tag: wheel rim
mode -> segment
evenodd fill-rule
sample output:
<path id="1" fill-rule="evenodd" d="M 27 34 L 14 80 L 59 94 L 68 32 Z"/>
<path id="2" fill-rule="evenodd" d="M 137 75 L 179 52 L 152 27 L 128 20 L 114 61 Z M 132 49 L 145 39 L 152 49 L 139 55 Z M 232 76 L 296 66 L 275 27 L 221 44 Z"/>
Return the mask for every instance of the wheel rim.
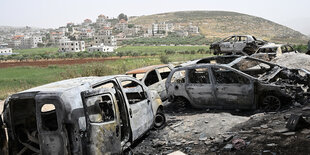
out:
<path id="1" fill-rule="evenodd" d="M 155 127 L 157 127 L 157 128 L 162 126 L 165 122 L 165 116 L 164 118 L 163 114 L 157 114 L 155 118 Z"/>
<path id="2" fill-rule="evenodd" d="M 277 111 L 279 110 L 281 106 L 281 102 L 279 98 L 274 96 L 268 95 L 270 96 L 266 96 L 263 101 L 263 109 L 266 111 Z"/>

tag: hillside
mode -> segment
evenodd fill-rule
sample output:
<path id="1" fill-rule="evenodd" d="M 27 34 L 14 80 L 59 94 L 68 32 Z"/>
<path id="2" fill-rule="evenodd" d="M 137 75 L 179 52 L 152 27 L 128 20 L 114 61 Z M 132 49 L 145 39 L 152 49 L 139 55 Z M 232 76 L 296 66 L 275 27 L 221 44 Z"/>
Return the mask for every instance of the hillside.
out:
<path id="1" fill-rule="evenodd" d="M 307 39 L 307 36 L 299 32 L 287 27 L 265 19 L 263 18 L 253 16 L 234 12 L 220 11 L 184 11 L 180 12 L 175 12 L 165 13 L 150 15 L 135 17 L 130 17 L 129 23 L 143 25 L 150 25 L 156 21 L 161 22 L 168 22 L 173 23 L 176 25 L 185 26 L 191 23 L 199 27 L 200 33 L 204 35 L 211 40 L 217 40 L 224 37 L 235 34 L 250 34 L 262 39 L 276 42 L 305 43 Z"/>

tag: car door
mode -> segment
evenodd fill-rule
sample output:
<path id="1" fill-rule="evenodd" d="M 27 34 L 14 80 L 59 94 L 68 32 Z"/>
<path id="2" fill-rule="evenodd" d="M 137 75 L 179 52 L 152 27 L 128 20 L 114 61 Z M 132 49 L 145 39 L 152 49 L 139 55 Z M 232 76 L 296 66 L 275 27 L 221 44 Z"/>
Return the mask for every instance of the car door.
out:
<path id="1" fill-rule="evenodd" d="M 158 89 L 158 93 L 163 101 L 167 99 L 168 97 L 165 85 L 167 78 L 169 75 L 171 71 L 171 69 L 167 66 L 165 67 L 164 67 L 156 69 L 159 79 Z"/>
<path id="2" fill-rule="evenodd" d="M 228 109 L 240 108 L 241 109 L 250 109 L 254 107 L 254 86 L 252 80 L 240 73 L 232 70 L 231 68 L 219 66 L 213 66 L 212 69 L 212 73 L 215 85 L 215 96 L 217 103 L 216 103 L 219 108 Z"/>
<path id="3" fill-rule="evenodd" d="M 36 107 L 37 127 L 38 131 L 38 135 L 40 150 L 35 151 L 43 154 L 60 155 L 69 153 L 68 147 L 69 143 L 66 130 L 63 123 L 64 117 L 64 108 L 62 103 L 58 96 L 43 94 L 35 95 Z"/>
<path id="4" fill-rule="evenodd" d="M 232 52 L 233 50 L 233 48 L 235 40 L 235 38 L 237 37 L 233 36 L 232 37 L 225 40 L 220 44 L 220 48 L 222 52 Z"/>
<path id="5" fill-rule="evenodd" d="M 209 67 L 202 67 L 200 68 L 191 68 L 187 70 L 187 77 L 188 79 L 186 83 L 185 89 L 193 103 L 192 104 L 197 107 L 213 107 L 215 104 L 215 100 L 214 87 L 211 81 L 209 74 Z"/>
<path id="6" fill-rule="evenodd" d="M 152 127 L 154 119 L 154 116 L 151 102 L 149 98 L 150 95 L 148 94 L 146 90 L 147 88 L 143 86 L 140 82 L 135 79 L 126 77 L 118 77 L 117 79 L 122 87 L 122 91 L 125 97 L 126 103 L 128 108 L 129 114 L 130 125 L 132 130 L 132 139 L 133 141 L 140 137 L 141 136 Z"/>
<path id="7" fill-rule="evenodd" d="M 87 150 L 88 154 L 117 154 L 121 152 L 121 133 L 119 124 L 120 116 L 118 106 L 114 94 L 110 91 L 103 89 L 97 89 L 95 90 L 87 91 L 80 93 L 82 94 L 83 104 L 87 125 L 87 138 L 86 136 L 87 144 Z"/>
<path id="8" fill-rule="evenodd" d="M 5 147 L 7 142 L 6 135 L 3 123 L 1 116 L 0 114 L 0 154 L 4 154 L 6 152 L 4 152 L 6 148 Z"/>
<path id="9" fill-rule="evenodd" d="M 247 37 L 245 36 L 237 36 L 234 43 L 233 47 L 233 51 L 236 52 L 242 52 L 244 48 L 246 45 L 247 41 Z"/>
<path id="10" fill-rule="evenodd" d="M 150 71 L 146 74 L 145 80 L 144 78 L 144 83 L 150 90 L 154 90 L 158 92 L 159 95 L 160 93 L 162 90 L 162 88 L 160 86 L 160 80 L 161 80 L 158 75 L 156 70 L 155 69 Z"/>

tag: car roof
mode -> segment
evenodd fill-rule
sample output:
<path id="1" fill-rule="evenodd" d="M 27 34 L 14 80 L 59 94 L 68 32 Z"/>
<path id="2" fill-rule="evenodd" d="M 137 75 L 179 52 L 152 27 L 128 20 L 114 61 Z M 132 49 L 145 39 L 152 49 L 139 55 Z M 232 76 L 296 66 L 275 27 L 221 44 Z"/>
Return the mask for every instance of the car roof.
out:
<path id="1" fill-rule="evenodd" d="M 31 92 L 45 91 L 58 92 L 62 92 L 71 89 L 79 87 L 85 87 L 85 85 L 90 86 L 100 82 L 103 81 L 114 78 L 118 76 L 123 76 L 121 75 L 114 75 L 112 76 L 107 76 L 99 77 L 95 76 L 87 77 L 79 77 L 77 78 L 64 80 L 51 83 L 36 87 L 20 92 L 22 93 Z"/>
<path id="2" fill-rule="evenodd" d="M 140 68 L 136 69 L 126 72 L 126 74 L 138 74 L 145 73 L 149 71 L 153 70 L 157 68 L 164 67 L 168 67 L 168 65 L 166 64 L 162 64 L 160 65 L 153 65 Z"/>
<path id="3" fill-rule="evenodd" d="M 268 44 L 266 45 L 265 45 L 259 48 L 272 48 L 277 47 L 277 48 L 282 46 L 287 44 Z"/>

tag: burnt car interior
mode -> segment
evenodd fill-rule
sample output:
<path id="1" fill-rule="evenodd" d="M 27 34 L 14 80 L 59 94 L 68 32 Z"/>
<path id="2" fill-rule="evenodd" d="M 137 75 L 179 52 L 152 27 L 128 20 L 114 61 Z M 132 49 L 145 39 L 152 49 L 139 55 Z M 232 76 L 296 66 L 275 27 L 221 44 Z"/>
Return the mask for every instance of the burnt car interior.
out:
<path id="1" fill-rule="evenodd" d="M 250 80 L 241 75 L 237 73 L 222 67 L 212 67 L 212 71 L 215 78 L 216 83 L 221 84 L 250 84 Z"/>
<path id="2" fill-rule="evenodd" d="M 168 67 L 162 67 L 164 68 L 159 68 L 158 71 L 162 79 L 166 79 L 169 75 L 171 71 L 172 70 Z"/>
<path id="3" fill-rule="evenodd" d="M 197 69 L 192 69 L 188 70 L 188 78 L 190 83 L 200 83 L 209 84 L 210 82 L 208 71 L 208 68 L 195 68 Z"/>
<path id="4" fill-rule="evenodd" d="M 136 82 L 135 81 L 125 80 L 126 81 L 122 81 L 122 85 L 123 87 L 128 100 L 129 104 L 134 104 L 147 99 L 147 97 L 144 91 L 143 90 L 142 86 Z"/>
<path id="5" fill-rule="evenodd" d="M 37 126 L 36 111 L 36 106 L 35 101 L 32 97 L 28 99 L 23 99 L 11 100 L 10 103 L 11 108 L 10 108 L 12 127 L 14 133 L 12 139 L 13 139 L 10 143 L 10 148 L 13 154 L 32 154 L 39 153 L 40 148 L 39 144 Z M 55 114 L 55 111 L 53 111 L 46 113 L 42 112 L 41 114 L 43 119 L 48 120 L 50 120 L 55 119 L 54 117 L 56 116 L 56 120 L 57 122 L 57 117 Z M 50 122 L 45 122 L 45 120 L 43 125 L 47 128 L 53 129 L 58 128 L 53 125 L 52 125 L 54 121 Z"/>
<path id="6" fill-rule="evenodd" d="M 120 89 L 114 82 L 107 82 L 102 84 L 94 86 L 93 88 L 96 89 L 104 89 L 106 90 L 114 93 L 118 107 L 120 115 L 121 137 L 122 146 L 129 140 L 130 136 L 130 130 L 128 114 L 126 105 Z M 104 121 L 113 120 L 114 118 L 114 113 L 112 102 L 108 96 L 104 97 L 103 95 L 102 101 L 105 101 L 98 105 L 99 109 L 105 109 L 107 110 L 102 110 L 102 112 L 106 112 L 106 113 L 108 117 L 105 118 Z"/>
<path id="7" fill-rule="evenodd" d="M 155 70 L 154 70 L 150 72 L 149 72 L 146 78 L 145 79 L 145 85 L 148 86 L 152 85 L 158 82 L 159 82 L 159 80 L 157 74 Z"/>
<path id="8" fill-rule="evenodd" d="M 231 67 L 241 71 L 250 75 L 254 77 L 258 78 L 270 71 L 276 66 L 271 66 L 270 64 L 264 63 L 261 61 L 260 61 L 253 59 L 248 59 L 244 58 L 246 59 L 242 59 L 236 63 L 234 63 Z"/>

